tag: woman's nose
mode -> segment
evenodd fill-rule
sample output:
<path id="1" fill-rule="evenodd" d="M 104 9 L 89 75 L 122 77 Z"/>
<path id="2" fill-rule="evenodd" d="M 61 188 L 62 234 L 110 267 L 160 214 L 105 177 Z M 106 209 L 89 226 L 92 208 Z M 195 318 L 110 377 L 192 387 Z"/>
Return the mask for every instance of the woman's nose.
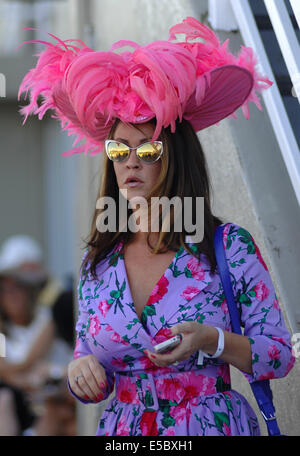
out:
<path id="1" fill-rule="evenodd" d="M 132 149 L 130 154 L 127 160 L 126 161 L 126 166 L 131 167 L 140 167 L 141 165 L 141 163 L 139 159 L 136 154 L 136 149 Z"/>

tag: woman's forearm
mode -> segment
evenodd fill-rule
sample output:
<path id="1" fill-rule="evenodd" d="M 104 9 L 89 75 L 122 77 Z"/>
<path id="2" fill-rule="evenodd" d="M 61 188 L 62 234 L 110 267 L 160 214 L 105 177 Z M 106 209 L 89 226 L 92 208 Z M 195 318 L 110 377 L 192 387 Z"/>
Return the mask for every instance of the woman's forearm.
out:
<path id="1" fill-rule="evenodd" d="M 26 358 L 19 366 L 21 370 L 25 370 L 32 367 L 34 364 L 45 356 L 49 350 L 53 342 L 55 335 L 55 326 L 53 320 L 50 320 L 44 327 L 35 341 L 33 345 Z"/>
<path id="2" fill-rule="evenodd" d="M 224 350 L 220 357 L 224 361 L 232 365 L 238 369 L 249 374 L 253 375 L 252 366 L 252 358 L 250 342 L 248 337 L 226 331 L 224 331 Z M 215 328 L 211 326 L 207 326 L 208 332 L 207 343 L 202 348 L 203 351 L 209 354 L 213 354 L 217 351 L 219 333 Z"/>

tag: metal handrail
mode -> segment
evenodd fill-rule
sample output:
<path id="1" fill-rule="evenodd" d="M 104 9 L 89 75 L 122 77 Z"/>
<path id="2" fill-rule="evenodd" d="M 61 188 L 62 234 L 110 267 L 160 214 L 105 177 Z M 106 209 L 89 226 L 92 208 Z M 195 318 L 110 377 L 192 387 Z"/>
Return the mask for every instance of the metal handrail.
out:
<path id="1" fill-rule="evenodd" d="M 270 89 L 262 92 L 263 99 L 271 122 L 288 172 L 299 204 L 300 206 L 300 151 L 281 96 L 277 85 L 275 82 Z M 248 0 L 230 0 L 240 31 L 246 46 L 251 46 L 259 59 L 258 65 L 261 72 L 274 81 L 275 79 L 272 69 L 256 24 Z"/>
<path id="2" fill-rule="evenodd" d="M 298 77 L 300 74 L 300 46 L 288 12 L 284 2 L 271 0 L 264 0 L 265 5 L 267 10 L 283 56 L 287 67 L 300 104 L 300 88 L 298 84 Z"/>
<path id="3" fill-rule="evenodd" d="M 300 4 L 299 0 L 290 0 L 290 3 L 294 13 L 296 19 L 298 23 L 299 29 L 300 27 Z"/>

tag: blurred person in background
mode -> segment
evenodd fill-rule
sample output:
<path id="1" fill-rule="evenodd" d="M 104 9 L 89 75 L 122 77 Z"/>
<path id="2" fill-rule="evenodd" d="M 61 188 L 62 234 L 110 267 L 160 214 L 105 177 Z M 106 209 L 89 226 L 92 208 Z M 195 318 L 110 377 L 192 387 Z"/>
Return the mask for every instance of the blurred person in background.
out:
<path id="1" fill-rule="evenodd" d="M 4 243 L 0 252 L 0 312 L 1 332 L 6 336 L 6 358 L 0 358 L 0 435 L 75 435 L 75 410 L 73 401 L 69 397 L 65 388 L 66 367 L 72 356 L 73 334 L 73 290 L 64 290 L 61 284 L 47 273 L 42 263 L 42 252 L 38 244 L 28 236 L 20 235 L 11 237 Z"/>

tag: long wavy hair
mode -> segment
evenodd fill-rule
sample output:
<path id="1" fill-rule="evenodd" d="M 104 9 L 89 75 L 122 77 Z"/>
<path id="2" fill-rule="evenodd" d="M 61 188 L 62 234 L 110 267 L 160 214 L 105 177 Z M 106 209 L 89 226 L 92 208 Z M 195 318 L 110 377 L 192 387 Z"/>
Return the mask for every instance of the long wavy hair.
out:
<path id="1" fill-rule="evenodd" d="M 167 197 L 171 199 L 176 195 L 183 202 L 185 197 L 192 197 L 192 224 L 196 222 L 195 211 L 195 200 L 199 196 L 204 198 L 204 236 L 201 242 L 192 244 L 197 247 L 192 249 L 185 242 L 185 236 L 193 234 L 185 231 L 174 231 L 174 214 L 171 208 L 170 231 L 162 231 L 163 219 L 160 212 L 159 227 L 159 236 L 155 247 L 150 244 L 150 231 L 147 236 L 147 243 L 152 253 L 158 254 L 171 250 L 176 252 L 181 246 L 200 261 L 200 255 L 205 254 L 209 260 L 211 267 L 210 272 L 214 274 L 216 267 L 216 259 L 214 249 L 214 232 L 216 227 L 224 222 L 212 214 L 210 196 L 211 188 L 205 156 L 198 138 L 190 123 L 183 119 L 181 122 L 177 121 L 175 133 L 171 132 L 170 127 L 163 129 L 159 139 L 163 142 L 164 151 L 161 157 L 161 171 L 155 186 L 147 197 L 148 205 L 152 197 Z M 84 241 L 87 252 L 80 268 L 90 272 L 95 280 L 99 280 L 96 271 L 97 265 L 121 242 L 128 243 L 133 240 L 134 234 L 129 230 L 120 232 L 119 221 L 119 190 L 112 162 L 105 153 L 104 164 L 99 193 L 97 199 L 103 197 L 112 197 L 116 204 L 116 212 L 117 228 L 115 232 L 108 231 L 102 232 L 97 229 L 97 219 L 104 209 L 95 209 L 89 236 Z M 112 139 L 120 120 L 116 119 L 107 139 Z M 132 209 L 127 205 L 127 223 L 132 213 Z M 122 248 L 117 255 L 123 253 Z M 135 129 L 139 126 L 132 124 Z M 182 213 L 182 221 L 184 214 L 184 209 Z M 151 122 L 155 125 L 155 119 Z"/>

